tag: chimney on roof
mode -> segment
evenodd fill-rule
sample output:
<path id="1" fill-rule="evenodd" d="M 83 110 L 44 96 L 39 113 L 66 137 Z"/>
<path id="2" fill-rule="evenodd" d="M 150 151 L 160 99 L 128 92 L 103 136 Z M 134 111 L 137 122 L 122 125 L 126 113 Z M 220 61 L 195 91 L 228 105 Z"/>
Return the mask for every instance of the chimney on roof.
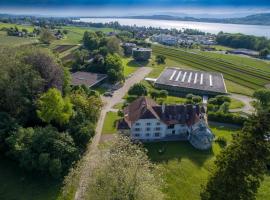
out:
<path id="1" fill-rule="evenodd" d="M 166 104 L 162 103 L 162 114 L 165 114 L 165 105 Z"/>

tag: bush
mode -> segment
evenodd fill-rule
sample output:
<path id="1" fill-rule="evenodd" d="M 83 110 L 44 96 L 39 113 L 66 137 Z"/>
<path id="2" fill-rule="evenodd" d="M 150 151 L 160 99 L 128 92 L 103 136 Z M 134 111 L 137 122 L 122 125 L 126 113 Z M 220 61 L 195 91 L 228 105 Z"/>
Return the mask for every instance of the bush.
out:
<path id="1" fill-rule="evenodd" d="M 159 64 L 165 64 L 166 57 L 163 55 L 157 55 L 156 58 L 156 62 Z"/>
<path id="2" fill-rule="evenodd" d="M 215 141 L 215 142 L 219 144 L 220 146 L 225 147 L 227 146 L 227 141 L 225 137 L 219 136 L 221 137 L 217 137 Z"/>
<path id="3" fill-rule="evenodd" d="M 146 86 L 142 85 L 144 84 L 138 83 L 136 84 L 135 84 L 129 89 L 128 94 L 130 95 L 143 96 L 147 96 L 148 92 Z"/>
<path id="4" fill-rule="evenodd" d="M 208 120 L 210 121 L 214 121 L 224 123 L 228 123 L 237 125 L 241 125 L 242 126 L 247 119 L 246 118 L 239 115 L 230 113 L 214 112 L 210 111 L 212 112 L 208 112 Z"/>

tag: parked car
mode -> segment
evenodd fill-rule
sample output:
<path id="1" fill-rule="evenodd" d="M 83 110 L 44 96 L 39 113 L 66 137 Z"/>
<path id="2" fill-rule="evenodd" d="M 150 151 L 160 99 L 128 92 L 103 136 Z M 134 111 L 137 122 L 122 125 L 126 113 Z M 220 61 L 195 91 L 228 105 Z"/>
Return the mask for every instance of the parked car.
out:
<path id="1" fill-rule="evenodd" d="M 112 97 L 114 95 L 110 92 L 106 92 L 105 91 L 104 96 L 108 97 Z"/>

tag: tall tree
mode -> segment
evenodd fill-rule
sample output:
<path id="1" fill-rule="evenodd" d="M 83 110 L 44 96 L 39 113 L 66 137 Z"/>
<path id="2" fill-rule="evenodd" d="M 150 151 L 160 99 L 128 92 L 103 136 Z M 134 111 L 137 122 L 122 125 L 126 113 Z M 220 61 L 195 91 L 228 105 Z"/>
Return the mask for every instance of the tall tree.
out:
<path id="1" fill-rule="evenodd" d="M 69 98 L 63 98 L 59 90 L 58 90 L 54 88 L 50 89 L 39 98 L 37 102 L 37 113 L 40 119 L 46 123 L 55 122 L 61 125 L 67 123 L 72 115 L 73 114 L 72 105 Z"/>
<path id="2" fill-rule="evenodd" d="M 51 32 L 49 31 L 51 30 L 46 29 L 42 29 L 41 33 L 40 34 L 40 42 L 44 44 L 50 44 L 55 38 Z"/>
<path id="3" fill-rule="evenodd" d="M 95 32 L 90 32 L 86 31 L 84 34 L 83 39 L 83 43 L 84 47 L 88 48 L 87 49 L 92 51 L 93 50 L 97 49 L 99 45 L 99 38 Z"/>
<path id="4" fill-rule="evenodd" d="M 105 63 L 106 68 L 108 76 L 110 81 L 114 83 L 118 81 L 123 81 L 124 79 L 124 70 L 123 63 L 121 57 L 117 54 L 110 54 L 106 56 Z"/>

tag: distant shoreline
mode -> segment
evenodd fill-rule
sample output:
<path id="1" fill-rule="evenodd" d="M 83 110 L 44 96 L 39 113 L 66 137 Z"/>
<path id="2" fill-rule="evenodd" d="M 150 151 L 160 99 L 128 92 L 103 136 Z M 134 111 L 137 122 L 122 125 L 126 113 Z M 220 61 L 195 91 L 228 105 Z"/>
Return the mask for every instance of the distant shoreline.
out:
<path id="1" fill-rule="evenodd" d="M 206 33 L 218 34 L 221 31 L 229 33 L 241 33 L 247 35 L 252 35 L 260 37 L 265 37 L 270 38 L 270 26 L 264 25 L 260 25 L 238 24 L 223 23 L 217 22 L 209 22 L 187 21 L 160 19 L 148 19 L 125 17 L 110 17 L 112 18 L 104 17 L 82 17 L 78 19 L 77 17 L 78 21 L 86 22 L 91 23 L 89 22 L 96 23 L 106 23 L 113 22 L 117 21 L 119 24 L 124 25 L 131 26 L 135 25 L 139 27 L 151 27 L 167 29 L 179 29 L 177 30 L 186 29 L 192 29 L 199 30 Z"/>
<path id="2" fill-rule="evenodd" d="M 266 26 L 270 26 L 270 12 L 269 14 L 265 14 L 253 15 L 241 18 L 204 18 L 184 17 L 179 17 L 168 15 L 157 15 L 145 16 L 141 15 L 137 16 L 106 16 L 100 17 L 96 16 L 82 17 L 77 17 L 80 18 L 106 18 L 127 19 L 146 19 L 159 20 L 178 21 L 197 22 L 214 23 L 229 24 L 250 25 Z"/>

